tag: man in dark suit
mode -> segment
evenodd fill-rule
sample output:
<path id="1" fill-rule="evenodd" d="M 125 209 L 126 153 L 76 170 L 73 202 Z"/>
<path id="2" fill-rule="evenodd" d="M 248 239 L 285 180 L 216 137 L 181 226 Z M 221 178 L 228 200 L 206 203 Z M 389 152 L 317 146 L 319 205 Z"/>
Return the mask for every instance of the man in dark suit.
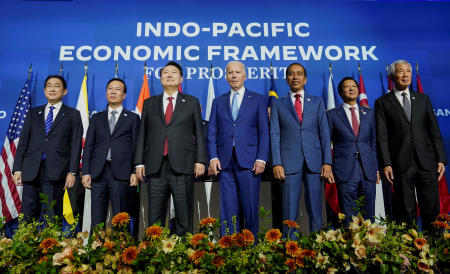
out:
<path id="1" fill-rule="evenodd" d="M 275 179 L 281 180 L 283 213 L 283 220 L 297 220 L 302 180 L 306 189 L 305 200 L 310 223 L 310 231 L 318 231 L 322 225 L 322 186 L 320 176 L 327 178 L 331 176 L 331 150 L 329 129 L 324 104 L 321 98 L 305 93 L 303 88 L 307 80 L 306 69 L 300 63 L 293 63 L 286 68 L 286 80 L 291 89 L 286 96 L 274 101 L 271 108 L 270 131 L 273 172 Z M 285 224 L 283 231 L 286 237 L 288 230 Z"/>
<path id="2" fill-rule="evenodd" d="M 346 221 L 347 225 L 351 220 L 351 216 L 358 214 L 354 210 L 356 206 L 355 200 L 364 195 L 364 203 L 361 210 L 365 218 L 374 221 L 375 209 L 375 205 L 376 183 L 379 182 L 379 174 L 377 170 L 376 143 L 375 120 L 375 115 L 373 110 L 357 104 L 358 94 L 358 84 L 352 77 L 345 77 L 340 82 L 338 86 L 338 92 L 344 103 L 342 105 L 328 111 L 327 114 L 331 138 L 333 145 L 333 176 L 328 179 L 329 183 L 337 183 L 338 197 L 341 210 L 346 216 Z"/>
<path id="3" fill-rule="evenodd" d="M 170 62 L 160 70 L 161 82 L 164 89 L 163 94 L 151 97 L 144 102 L 143 111 L 141 120 L 135 157 L 136 173 L 139 179 L 143 180 L 143 176 L 148 176 L 148 209 L 149 225 L 159 222 L 164 226 L 169 195 L 173 196 L 176 218 L 175 233 L 180 236 L 193 231 L 193 176 L 198 177 L 204 174 L 207 157 L 205 139 L 202 128 L 201 111 L 198 99 L 192 96 L 178 92 L 178 88 L 181 84 L 183 79 L 183 72 L 181 66 L 175 62 Z"/>
<path id="4" fill-rule="evenodd" d="M 136 191 L 132 186 L 137 186 L 137 178 L 134 172 L 134 155 L 139 127 L 139 115 L 125 109 L 122 104 L 126 96 L 127 89 L 124 80 L 117 78 L 113 78 L 107 83 L 106 92 L 106 98 L 108 102 L 108 106 L 107 110 L 97 113 L 92 116 L 86 136 L 83 155 L 83 163 L 82 167 L 83 173 L 82 182 L 84 187 L 91 189 L 91 196 L 92 204 L 91 209 L 92 227 L 105 222 L 109 202 L 111 199 L 112 210 L 112 214 L 115 215 L 121 212 L 130 212 L 129 206 L 131 203 L 129 199 L 132 190 Z"/>
<path id="5" fill-rule="evenodd" d="M 27 220 L 40 217 L 42 208 L 38 194 L 42 193 L 47 196 L 49 204 L 55 201 L 55 206 L 49 210 L 46 206 L 44 213 L 50 217 L 62 215 L 63 194 L 65 189 L 73 187 L 79 167 L 83 129 L 79 111 L 63 104 L 61 99 L 68 93 L 65 79 L 58 75 L 51 75 L 46 78 L 44 86 L 44 93 L 49 103 L 32 109 L 28 113 L 20 136 L 13 167 L 15 185 L 23 185 L 22 204 L 22 210 Z"/>
<path id="6" fill-rule="evenodd" d="M 233 215 L 237 218 L 236 228 L 239 230 L 245 228 L 249 229 L 256 237 L 258 230 L 259 218 L 258 214 L 259 208 L 260 174 L 264 171 L 269 152 L 269 137 L 267 107 L 267 102 L 265 97 L 249 90 L 244 87 L 246 77 L 245 66 L 240 62 L 235 61 L 228 63 L 226 69 L 226 79 L 230 85 L 231 90 L 213 101 L 208 131 L 208 148 L 210 159 L 210 174 L 219 174 L 220 190 L 220 219 L 222 223 L 222 235 L 228 231 L 234 234 Z M 242 212 L 245 220 L 239 220 L 240 212 Z"/>
<path id="7" fill-rule="evenodd" d="M 412 70 L 411 66 L 406 60 L 397 60 L 390 65 L 390 74 L 396 89 L 376 100 L 375 105 L 377 137 L 378 158 L 385 177 L 394 186 L 393 204 L 394 218 L 399 221 L 405 221 L 411 225 L 417 216 L 416 203 L 416 193 L 422 219 L 423 229 L 428 231 L 431 227 L 431 223 L 439 213 L 440 209 L 439 201 L 438 180 L 444 175 L 446 158 L 440 131 L 429 97 L 425 95 L 409 90 L 411 82 Z"/>

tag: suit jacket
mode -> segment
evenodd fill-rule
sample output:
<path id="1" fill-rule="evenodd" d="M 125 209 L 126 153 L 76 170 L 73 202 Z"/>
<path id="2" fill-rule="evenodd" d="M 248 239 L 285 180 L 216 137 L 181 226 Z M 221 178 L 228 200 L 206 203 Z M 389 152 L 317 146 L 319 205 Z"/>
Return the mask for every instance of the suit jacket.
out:
<path id="1" fill-rule="evenodd" d="M 83 156 L 83 174 L 90 174 L 94 181 L 101 173 L 104 167 L 106 161 L 109 148 L 111 148 L 111 168 L 114 178 L 120 180 L 129 180 L 131 174 L 134 170 L 134 156 L 139 127 L 139 116 L 136 114 L 123 108 L 114 128 L 112 133 L 110 132 L 108 114 L 107 110 L 94 114 L 91 119 L 85 140 Z"/>
<path id="2" fill-rule="evenodd" d="M 348 119 L 343 104 L 338 107 L 327 111 L 328 122 L 330 130 L 331 140 L 333 144 L 333 172 L 338 182 L 347 182 L 351 177 L 356 159 L 355 155 L 358 151 L 361 158 L 361 166 L 366 180 L 371 181 L 376 181 L 377 177 L 376 137 L 375 124 L 375 115 L 373 110 L 359 105 L 360 126 L 357 138 L 355 136 L 352 127 Z"/>
<path id="3" fill-rule="evenodd" d="M 320 173 L 322 164 L 332 164 L 331 153 L 330 134 L 324 104 L 321 98 L 305 93 L 304 98 L 302 124 L 297 115 L 289 93 L 278 100 L 273 101 L 271 110 L 270 129 L 272 160 L 273 166 L 282 165 L 286 174 L 293 174 L 301 171 L 304 160 L 312 173 Z"/>
<path id="4" fill-rule="evenodd" d="M 411 121 L 408 120 L 402 106 L 396 97 L 394 92 L 387 93 L 375 101 L 375 105 L 378 157 L 381 167 L 392 166 L 394 171 L 405 173 L 411 165 L 414 150 L 421 167 L 426 171 L 436 171 L 436 166 L 437 162 L 447 163 L 440 130 L 431 103 L 427 95 L 410 91 L 411 111 Z"/>
<path id="5" fill-rule="evenodd" d="M 146 175 L 150 175 L 157 172 L 160 168 L 163 159 L 164 145 L 166 137 L 168 141 L 168 159 L 173 170 L 178 173 L 193 175 L 194 163 L 207 163 L 207 154 L 205 140 L 202 127 L 201 110 L 199 102 L 197 98 L 183 93 L 178 93 L 174 111 L 168 125 L 166 124 L 163 107 L 163 94 L 148 98 L 144 102 L 134 163 L 136 165 L 145 164 Z"/>
<path id="6" fill-rule="evenodd" d="M 32 109 L 28 112 L 21 134 L 14 161 L 13 172 L 18 171 L 22 171 L 22 181 L 33 181 L 38 174 L 43 153 L 45 152 L 46 156 L 46 175 L 48 179 L 53 181 L 64 180 L 68 172 L 77 173 L 79 169 L 83 130 L 80 112 L 75 109 L 62 104 L 61 108 L 54 120 L 51 128 L 48 134 L 45 133 L 45 105 L 40 106 Z"/>
<path id="7" fill-rule="evenodd" d="M 218 158 L 221 164 L 222 169 L 227 168 L 231 160 L 233 148 L 233 139 L 235 148 L 237 160 L 240 166 L 247 169 L 252 169 L 256 159 L 268 162 L 269 146 L 269 133 L 267 107 L 267 102 L 265 97 L 247 89 L 245 89 L 244 96 L 235 122 L 233 120 L 231 112 L 230 99 L 231 91 L 228 92 L 218 97 L 213 101 L 208 130 L 208 148 L 210 159 Z"/>

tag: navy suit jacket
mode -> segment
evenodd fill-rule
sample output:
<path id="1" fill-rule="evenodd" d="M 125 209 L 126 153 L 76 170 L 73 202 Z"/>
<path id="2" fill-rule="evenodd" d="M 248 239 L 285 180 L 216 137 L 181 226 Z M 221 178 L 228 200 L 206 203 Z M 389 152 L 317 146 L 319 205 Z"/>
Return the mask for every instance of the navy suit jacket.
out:
<path id="1" fill-rule="evenodd" d="M 134 167 L 133 163 L 140 120 L 138 115 L 123 108 L 114 128 L 112 134 L 110 131 L 107 110 L 94 114 L 90 120 L 89 128 L 86 135 L 83 156 L 83 166 L 82 164 L 83 175 L 91 175 L 93 181 L 101 174 L 105 164 L 109 148 L 111 148 L 111 168 L 114 178 L 118 180 L 129 180 Z"/>
<path id="2" fill-rule="evenodd" d="M 38 174 L 41 163 L 41 159 L 44 151 L 46 155 L 46 167 L 45 174 L 49 180 L 56 181 L 65 180 L 67 173 L 71 172 L 78 173 L 81 152 L 83 128 L 79 111 L 63 104 L 54 120 L 51 128 L 47 136 L 45 133 L 45 105 L 40 106 L 32 109 L 28 112 L 21 134 L 14 161 L 13 172 L 18 171 L 22 171 L 22 181 L 33 181 Z"/>
<path id="3" fill-rule="evenodd" d="M 337 107 L 328 111 L 327 114 L 333 148 L 333 172 L 335 177 L 338 182 L 347 182 L 351 177 L 356 159 L 355 155 L 359 150 L 361 161 L 362 169 L 366 180 L 371 181 L 377 181 L 376 173 L 378 169 L 376 153 L 376 144 L 375 115 L 373 110 L 359 105 L 360 126 L 357 138 L 355 136 L 352 127 L 345 112 L 343 105 Z"/>
<path id="4" fill-rule="evenodd" d="M 300 172 L 303 165 L 303 161 L 305 161 L 309 170 L 314 173 L 321 173 L 321 166 L 324 164 L 332 164 L 331 153 L 330 134 L 323 101 L 321 98 L 305 93 L 304 97 L 302 124 L 297 115 L 289 93 L 284 97 L 273 101 L 271 109 L 270 128 L 272 159 L 272 166 L 282 165 L 286 174 L 292 174 Z"/>
<path id="5" fill-rule="evenodd" d="M 267 101 L 265 97 L 261 95 L 246 89 L 244 95 L 236 120 L 237 121 L 233 121 L 231 112 L 230 99 L 230 91 L 218 97 L 213 101 L 209 123 L 208 132 L 208 149 L 210 159 L 214 158 L 218 158 L 221 164 L 222 169 L 227 168 L 231 160 L 233 147 L 233 137 L 235 144 L 234 143 L 237 160 L 240 166 L 247 169 L 252 169 L 256 159 L 268 162 L 269 146 L 269 131 L 267 107 Z"/>

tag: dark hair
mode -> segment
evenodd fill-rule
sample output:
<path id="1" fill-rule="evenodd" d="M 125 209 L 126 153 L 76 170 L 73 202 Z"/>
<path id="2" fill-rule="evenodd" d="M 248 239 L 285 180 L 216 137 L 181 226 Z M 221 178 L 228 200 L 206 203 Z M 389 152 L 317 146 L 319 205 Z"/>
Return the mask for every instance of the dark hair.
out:
<path id="1" fill-rule="evenodd" d="M 304 76 L 307 77 L 307 72 L 304 66 L 299 63 L 293 63 L 289 65 L 286 69 L 285 75 L 286 77 L 287 78 L 289 71 L 290 68 L 295 65 L 298 65 L 302 67 L 304 71 Z"/>
<path id="2" fill-rule="evenodd" d="M 358 83 L 354 78 L 350 77 L 345 77 L 339 82 L 338 87 L 338 93 L 342 98 L 343 86 L 344 82 L 348 80 L 350 80 L 354 81 L 357 87 L 359 87 L 359 84 Z"/>
<path id="3" fill-rule="evenodd" d="M 124 86 L 124 93 L 128 92 L 127 91 L 127 87 L 125 83 L 122 79 L 118 78 L 112 78 L 112 79 L 108 81 L 106 88 L 107 88 L 112 81 L 117 81 L 121 82 Z"/>
<path id="4" fill-rule="evenodd" d="M 58 75 L 49 75 L 45 80 L 44 84 L 44 88 L 45 88 L 47 83 L 49 79 L 53 78 L 57 78 L 58 79 L 62 82 L 64 91 L 66 88 L 67 90 L 67 85 L 65 80 L 62 76 Z"/>
<path id="5" fill-rule="evenodd" d="M 183 76 L 183 70 L 181 66 L 181 65 L 176 62 L 172 61 L 169 62 L 161 69 L 159 73 L 161 78 L 162 72 L 162 70 L 167 67 L 170 66 L 174 66 L 179 70 L 180 74 L 180 76 Z"/>

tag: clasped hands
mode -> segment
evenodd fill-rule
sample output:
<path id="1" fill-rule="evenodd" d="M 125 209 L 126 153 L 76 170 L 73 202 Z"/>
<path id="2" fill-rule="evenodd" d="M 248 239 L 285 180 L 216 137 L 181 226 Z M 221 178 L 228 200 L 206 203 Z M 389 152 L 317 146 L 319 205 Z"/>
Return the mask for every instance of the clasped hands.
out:
<path id="1" fill-rule="evenodd" d="M 331 165 L 325 164 L 323 164 L 321 170 L 321 179 L 330 183 L 335 183 L 335 180 L 332 171 Z M 284 169 L 282 165 L 278 165 L 273 167 L 273 175 L 275 179 L 285 181 L 286 179 Z"/>

